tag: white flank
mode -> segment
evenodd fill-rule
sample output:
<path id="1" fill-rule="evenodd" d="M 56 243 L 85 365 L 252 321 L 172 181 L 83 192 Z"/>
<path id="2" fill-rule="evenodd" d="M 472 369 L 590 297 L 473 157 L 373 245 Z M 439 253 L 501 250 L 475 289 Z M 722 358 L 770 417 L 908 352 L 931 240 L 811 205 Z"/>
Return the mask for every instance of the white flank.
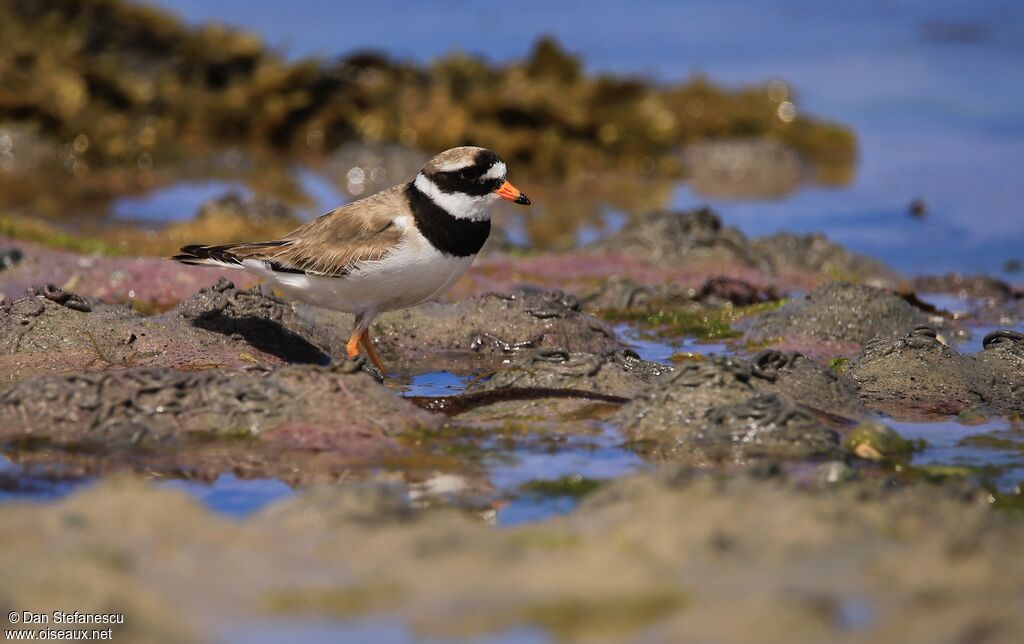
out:
<path id="1" fill-rule="evenodd" d="M 352 313 L 363 312 L 371 319 L 380 312 L 410 307 L 437 297 L 449 289 L 463 274 L 473 261 L 473 257 L 458 258 L 444 255 L 435 249 L 414 226 L 408 226 L 400 244 L 381 260 L 361 263 L 347 276 L 337 278 L 271 271 L 262 261 L 244 260 L 244 268 L 262 278 L 290 298 L 329 309 Z"/>
<path id="2" fill-rule="evenodd" d="M 416 176 L 414 185 L 435 203 L 454 217 L 475 220 L 490 220 L 490 208 L 499 198 L 495 193 L 479 196 L 473 196 L 458 192 L 446 193 L 439 188 L 422 173 Z"/>

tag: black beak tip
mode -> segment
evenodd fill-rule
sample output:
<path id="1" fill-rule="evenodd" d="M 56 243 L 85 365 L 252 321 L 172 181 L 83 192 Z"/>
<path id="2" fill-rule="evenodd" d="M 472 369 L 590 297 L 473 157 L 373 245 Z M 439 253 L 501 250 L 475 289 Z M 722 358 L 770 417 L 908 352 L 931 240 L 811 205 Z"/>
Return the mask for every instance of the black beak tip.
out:
<path id="1" fill-rule="evenodd" d="M 531 203 L 530 199 L 524 194 L 520 192 L 514 201 L 514 203 L 522 205 L 530 205 Z"/>

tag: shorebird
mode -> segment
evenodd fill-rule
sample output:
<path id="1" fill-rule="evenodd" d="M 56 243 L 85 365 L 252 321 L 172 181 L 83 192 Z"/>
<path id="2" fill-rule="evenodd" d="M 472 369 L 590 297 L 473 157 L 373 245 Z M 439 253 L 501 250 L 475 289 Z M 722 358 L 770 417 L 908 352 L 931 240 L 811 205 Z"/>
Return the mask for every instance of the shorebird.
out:
<path id="1" fill-rule="evenodd" d="M 448 149 L 431 159 L 413 180 L 330 211 L 278 240 L 220 245 L 188 245 L 172 259 L 188 264 L 221 266 L 245 270 L 259 277 L 288 298 L 355 315 L 354 326 L 346 347 L 350 359 L 360 354 L 360 344 L 371 361 L 384 374 L 384 369 L 369 335 L 369 326 L 379 313 L 414 306 L 442 295 L 464 274 L 489 236 L 491 207 L 500 199 L 528 206 L 531 200 L 506 180 L 507 165 L 493 152 L 483 148 L 467 146 Z"/>

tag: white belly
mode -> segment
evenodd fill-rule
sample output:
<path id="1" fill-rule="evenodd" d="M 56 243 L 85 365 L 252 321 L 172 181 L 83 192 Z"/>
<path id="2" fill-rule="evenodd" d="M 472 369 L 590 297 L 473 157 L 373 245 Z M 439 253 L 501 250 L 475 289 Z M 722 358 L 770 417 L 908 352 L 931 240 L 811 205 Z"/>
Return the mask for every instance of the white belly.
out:
<path id="1" fill-rule="evenodd" d="M 447 291 L 465 272 L 473 261 L 474 256 L 459 258 L 442 254 L 423 239 L 411 239 L 407 237 L 400 247 L 379 261 L 361 263 L 348 275 L 339 278 L 270 271 L 262 262 L 246 260 L 243 267 L 258 275 L 289 298 L 329 309 L 351 313 L 364 312 L 372 316 L 380 312 L 409 307 L 437 297 Z"/>

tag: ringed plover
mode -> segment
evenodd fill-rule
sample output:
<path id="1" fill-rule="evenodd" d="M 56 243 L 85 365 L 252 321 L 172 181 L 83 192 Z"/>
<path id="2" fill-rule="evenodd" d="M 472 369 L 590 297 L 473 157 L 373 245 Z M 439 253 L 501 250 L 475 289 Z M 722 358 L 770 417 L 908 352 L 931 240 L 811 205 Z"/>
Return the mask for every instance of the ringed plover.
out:
<path id="1" fill-rule="evenodd" d="M 506 180 L 506 165 L 492 150 L 467 145 L 442 152 L 428 162 L 413 181 L 383 191 L 338 208 L 302 226 L 278 240 L 220 245 L 188 245 L 172 259 L 188 264 L 221 266 L 250 271 L 291 299 L 355 315 L 354 327 L 346 347 L 349 358 L 360 354 L 360 343 L 373 364 L 385 373 L 367 330 L 378 313 L 414 306 L 442 295 L 462 276 L 484 244 L 490 232 L 490 209 L 500 198 L 528 206 L 531 200 Z"/>

